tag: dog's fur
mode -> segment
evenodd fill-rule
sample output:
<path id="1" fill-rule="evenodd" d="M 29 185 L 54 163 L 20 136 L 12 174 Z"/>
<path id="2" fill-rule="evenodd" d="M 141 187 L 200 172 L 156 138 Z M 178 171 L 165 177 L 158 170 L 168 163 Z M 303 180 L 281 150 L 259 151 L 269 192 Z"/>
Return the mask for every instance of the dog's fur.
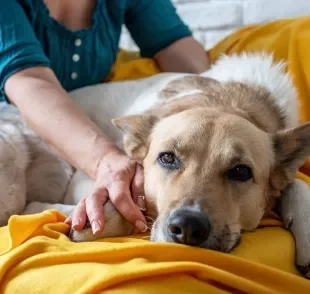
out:
<path id="1" fill-rule="evenodd" d="M 106 84 L 80 89 L 70 94 L 94 122 L 98 124 L 111 139 L 126 151 L 130 157 L 143 164 L 145 175 L 145 190 L 148 205 L 147 216 L 157 220 L 152 224 L 151 241 L 178 242 L 226 252 L 230 251 L 238 242 L 241 232 L 254 230 L 266 212 L 272 209 L 282 192 L 281 210 L 283 218 L 295 235 L 297 250 L 297 263 L 306 274 L 309 270 L 310 258 L 309 220 L 305 214 L 310 208 L 310 190 L 303 181 L 294 180 L 296 172 L 310 153 L 310 123 L 299 126 L 297 94 L 283 63 L 274 64 L 271 56 L 245 54 L 238 56 L 223 57 L 208 71 L 199 76 L 183 74 L 163 74 L 137 81 Z M 18 112 L 11 106 L 3 105 L 0 114 L 1 150 L 0 167 L 3 171 L 1 176 L 0 215 L 0 224 L 5 224 L 11 214 L 35 213 L 47 209 L 55 208 L 68 215 L 80 199 L 91 192 L 93 182 L 81 172 L 76 172 L 67 164 L 53 155 L 37 136 L 24 125 Z M 105 228 L 104 233 L 94 236 L 89 227 L 79 232 L 71 231 L 71 238 L 75 241 L 88 241 L 107 236 L 119 236 L 132 234 L 133 226 L 123 219 L 110 202 L 104 206 Z M 201 242 L 196 244 L 176 238 L 170 226 L 177 214 L 181 218 L 188 215 L 200 220 L 198 224 L 209 228 L 206 236 L 200 236 Z M 235 180 L 236 166 L 240 169 L 240 165 L 253 174 L 245 181 Z M 162 156 L 172 156 L 174 164 L 166 166 L 162 161 Z"/>

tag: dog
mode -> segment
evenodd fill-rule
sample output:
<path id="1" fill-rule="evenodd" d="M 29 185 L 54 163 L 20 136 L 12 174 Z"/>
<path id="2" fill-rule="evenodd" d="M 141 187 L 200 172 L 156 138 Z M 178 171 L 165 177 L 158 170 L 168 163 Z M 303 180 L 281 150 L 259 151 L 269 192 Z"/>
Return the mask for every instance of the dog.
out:
<path id="1" fill-rule="evenodd" d="M 292 231 L 296 241 L 296 264 L 306 277 L 310 277 L 310 220 L 307 214 L 310 209 L 310 190 L 305 182 L 295 179 L 296 172 L 310 154 L 310 123 L 299 125 L 297 93 L 290 77 L 285 71 L 285 63 L 275 63 L 271 55 L 251 54 L 224 56 L 208 71 L 200 75 L 163 73 L 152 77 L 135 81 L 118 82 L 88 87 L 71 92 L 71 96 L 91 119 L 121 148 L 133 159 L 143 165 L 147 206 L 146 216 L 150 221 L 152 241 L 170 242 L 227 252 L 238 244 L 242 231 L 253 231 L 267 212 L 278 206 L 286 227 Z M 39 138 L 26 126 L 17 110 L 13 106 L 1 105 L 0 110 L 0 149 L 1 189 L 0 204 L 0 224 L 5 225 L 10 215 L 37 213 L 47 209 L 57 209 L 66 215 L 70 214 L 79 200 L 92 191 L 93 181 L 53 154 Z M 103 208 L 105 219 L 105 230 L 101 233 L 93 235 L 88 225 L 81 231 L 70 230 L 70 238 L 75 242 L 90 241 L 100 238 L 131 235 L 134 227 L 120 215 L 110 201 Z"/>

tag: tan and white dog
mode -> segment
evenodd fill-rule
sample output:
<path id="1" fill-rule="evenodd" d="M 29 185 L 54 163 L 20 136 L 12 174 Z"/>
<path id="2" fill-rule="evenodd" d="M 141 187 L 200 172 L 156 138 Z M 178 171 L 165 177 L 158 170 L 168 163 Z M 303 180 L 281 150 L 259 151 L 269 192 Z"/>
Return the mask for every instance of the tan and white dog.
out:
<path id="1" fill-rule="evenodd" d="M 310 188 L 303 182 L 295 179 L 296 172 L 310 153 L 310 124 L 299 125 L 297 94 L 284 64 L 274 63 L 271 56 L 245 54 L 238 56 L 224 56 L 208 71 L 201 75 L 175 74 L 162 74 L 136 81 L 113 83 L 88 87 L 72 92 L 71 96 L 95 123 L 132 158 L 144 165 L 145 191 L 148 205 L 147 216 L 154 220 L 151 230 L 151 241 L 174 242 L 228 252 L 239 242 L 241 232 L 254 230 L 266 212 L 274 208 L 279 198 L 281 215 L 296 238 L 297 256 L 296 263 L 305 275 L 309 275 L 310 255 Z M 0 192 L 0 224 L 4 225 L 12 214 L 36 213 L 48 209 L 55 208 L 68 215 L 80 199 L 91 192 L 93 182 L 81 172 L 76 172 L 67 164 L 53 155 L 34 133 L 25 127 L 17 110 L 7 105 L 2 105 L 0 111 Z M 109 201 L 103 208 L 105 215 L 105 231 L 95 237 L 87 227 L 80 232 L 71 231 L 70 235 L 73 241 L 89 241 L 104 237 L 130 235 L 134 227 L 121 217 Z"/>

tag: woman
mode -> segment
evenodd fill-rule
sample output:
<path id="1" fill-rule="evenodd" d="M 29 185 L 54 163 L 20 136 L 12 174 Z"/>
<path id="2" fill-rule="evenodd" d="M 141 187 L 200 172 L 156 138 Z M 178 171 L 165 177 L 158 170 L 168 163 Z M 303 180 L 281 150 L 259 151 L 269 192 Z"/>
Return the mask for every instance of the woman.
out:
<path id="1" fill-rule="evenodd" d="M 132 161 L 106 137 L 99 128 L 88 119 L 68 96 L 67 91 L 101 82 L 108 74 L 116 58 L 122 25 L 125 24 L 141 51 L 142 56 L 154 58 L 162 71 L 199 73 L 208 69 L 208 61 L 204 49 L 191 37 L 191 33 L 187 27 L 180 19 L 170 1 L 166 0 L 115 0 L 111 1 L 97 0 L 0 0 L 1 7 L 0 14 L 0 98 L 14 104 L 20 111 L 26 122 L 47 144 L 55 153 L 78 169 L 82 170 L 96 181 L 94 191 L 79 203 L 73 214 L 67 221 L 74 229 L 79 230 L 83 228 L 88 217 L 94 233 L 101 231 L 104 226 L 101 207 L 109 198 L 119 211 L 142 232 L 146 230 L 145 218 L 133 200 L 143 195 L 143 177 L 142 168 Z"/>

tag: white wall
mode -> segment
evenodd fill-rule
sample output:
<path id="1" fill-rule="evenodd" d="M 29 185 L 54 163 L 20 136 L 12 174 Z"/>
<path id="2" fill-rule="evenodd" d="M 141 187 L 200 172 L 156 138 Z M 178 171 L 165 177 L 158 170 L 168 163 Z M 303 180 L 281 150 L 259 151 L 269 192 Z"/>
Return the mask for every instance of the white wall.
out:
<path id="1" fill-rule="evenodd" d="M 195 38 L 203 44 L 208 49 L 233 31 L 245 25 L 256 24 L 281 18 L 310 15 L 310 0 L 172 0 L 176 6 L 180 15 L 185 22 L 193 30 Z M 125 28 L 121 40 L 120 47 L 128 49 L 137 49 Z"/>

